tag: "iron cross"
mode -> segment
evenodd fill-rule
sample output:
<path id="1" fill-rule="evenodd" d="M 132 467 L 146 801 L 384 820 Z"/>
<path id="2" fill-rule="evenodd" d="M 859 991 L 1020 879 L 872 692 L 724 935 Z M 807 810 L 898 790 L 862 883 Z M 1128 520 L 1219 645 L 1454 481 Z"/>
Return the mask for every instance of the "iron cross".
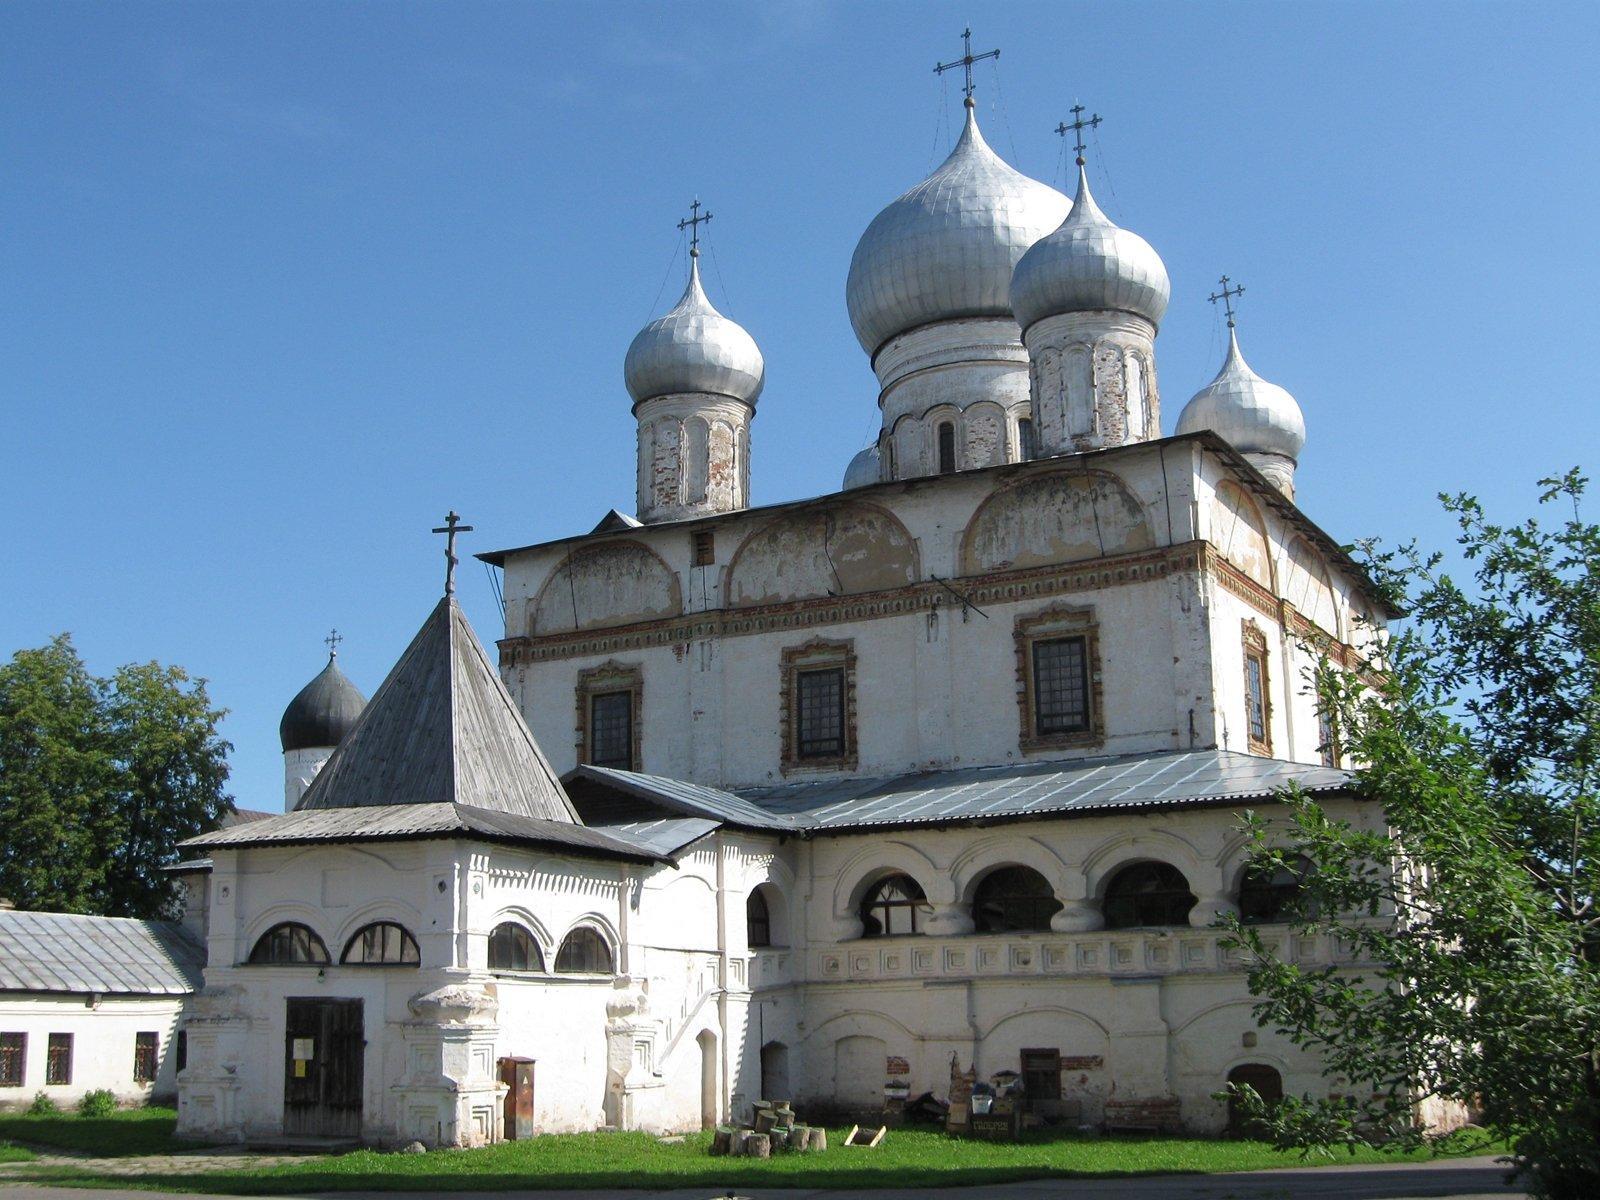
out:
<path id="1" fill-rule="evenodd" d="M 434 534 L 447 534 L 447 542 L 445 552 L 447 566 L 445 595 L 453 595 L 455 590 L 454 577 L 454 570 L 459 561 L 455 553 L 456 535 L 460 533 L 473 531 L 474 527 L 469 525 L 461 525 L 459 515 L 452 510 L 448 513 L 445 526 L 431 529 Z"/>
<path id="2" fill-rule="evenodd" d="M 1227 324 L 1230 329 L 1235 328 L 1235 315 L 1232 302 L 1234 298 L 1243 294 L 1245 290 L 1242 286 L 1235 286 L 1230 289 L 1230 277 L 1223 275 L 1220 279 L 1221 291 L 1208 296 L 1208 301 L 1214 304 L 1220 301 L 1224 304 L 1227 317 Z"/>
<path id="3" fill-rule="evenodd" d="M 691 254 L 698 256 L 698 224 L 710 222 L 714 215 L 708 211 L 702 216 L 700 212 L 701 204 L 697 197 L 691 204 L 691 217 L 679 221 L 677 227 L 680 231 L 687 227 L 691 230 Z"/>
<path id="4" fill-rule="evenodd" d="M 963 30 L 964 52 L 963 57 L 948 63 L 940 63 L 935 66 L 935 73 L 941 75 L 946 71 L 958 67 L 964 68 L 964 94 L 969 103 L 972 99 L 974 88 L 972 77 L 972 68 L 974 63 L 988 59 L 998 59 L 1001 50 L 997 49 L 975 55 L 971 51 L 971 35 L 970 28 Z"/>
<path id="5" fill-rule="evenodd" d="M 338 652 L 337 647 L 344 640 L 335 627 L 324 640 L 329 647 L 330 659 L 336 658 Z"/>
<path id="6" fill-rule="evenodd" d="M 1085 129 L 1097 127 L 1102 121 L 1100 114 L 1093 114 L 1088 120 L 1084 120 L 1081 114 L 1085 111 L 1085 106 L 1076 103 L 1070 110 L 1075 120 L 1070 124 L 1063 122 L 1057 126 L 1055 132 L 1064 137 L 1070 130 L 1075 136 L 1075 151 L 1077 164 L 1081 166 L 1085 161 L 1083 155 L 1086 147 L 1082 135 Z"/>

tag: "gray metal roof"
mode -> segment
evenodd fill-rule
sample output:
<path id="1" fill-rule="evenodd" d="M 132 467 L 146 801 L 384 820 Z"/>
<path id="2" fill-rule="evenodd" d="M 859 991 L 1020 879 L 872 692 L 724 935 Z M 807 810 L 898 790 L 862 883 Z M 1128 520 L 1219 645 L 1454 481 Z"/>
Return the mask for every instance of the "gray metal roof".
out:
<path id="1" fill-rule="evenodd" d="M 734 793 L 636 773 L 580 767 L 586 778 L 611 785 L 675 811 L 688 811 L 692 802 L 704 814 L 738 826 L 804 834 L 855 829 L 1049 817 L 1133 809 L 1223 804 L 1270 798 L 1291 782 L 1314 794 L 1348 790 L 1352 776 L 1342 770 L 1215 750 L 964 768 L 889 776 L 810 781 L 743 789 Z M 752 809 L 766 817 L 765 823 L 747 818 Z"/>
<path id="2" fill-rule="evenodd" d="M 205 948 L 176 923 L 168 922 L 0 909 L 0 991 L 178 995 L 194 992 L 201 986 Z"/>
<path id="3" fill-rule="evenodd" d="M 352 729 L 303 795 L 298 811 L 452 803 L 546 821 L 578 823 L 578 816 L 452 595 L 444 597 L 433 610 Z"/>
<path id="4" fill-rule="evenodd" d="M 584 764 L 577 767 L 563 777 L 565 782 L 581 779 L 604 784 L 672 811 L 694 816 L 708 817 L 722 823 L 751 828 L 791 831 L 798 828 L 792 818 L 775 815 L 759 805 L 731 792 L 675 779 Z"/>
<path id="5" fill-rule="evenodd" d="M 398 840 L 461 836 L 516 843 L 547 846 L 571 853 L 636 861 L 654 861 L 662 856 L 643 841 L 630 841 L 624 836 L 566 821 L 555 821 L 453 803 L 440 802 L 302 810 L 204 834 L 179 843 L 186 851 L 343 841 Z"/>
<path id="6" fill-rule="evenodd" d="M 661 819 L 592 826 L 596 830 L 652 850 L 664 858 L 673 855 L 692 843 L 721 827 L 722 821 L 700 817 L 669 817 Z"/>

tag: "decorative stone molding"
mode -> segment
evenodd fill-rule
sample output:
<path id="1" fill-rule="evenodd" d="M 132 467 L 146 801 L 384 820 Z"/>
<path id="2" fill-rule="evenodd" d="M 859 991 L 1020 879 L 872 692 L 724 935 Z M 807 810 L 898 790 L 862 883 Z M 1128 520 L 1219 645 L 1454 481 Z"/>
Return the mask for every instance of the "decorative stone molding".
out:
<path id="1" fill-rule="evenodd" d="M 1059 605 L 1030 616 L 1018 617 L 1015 623 L 1014 636 L 1017 659 L 1017 695 L 1020 723 L 1019 746 L 1023 753 L 1074 747 L 1090 747 L 1102 744 L 1105 739 L 1103 687 L 1097 625 L 1093 608 Z M 1085 730 L 1043 734 L 1038 731 L 1037 697 L 1033 648 L 1036 643 L 1061 638 L 1083 638 L 1087 680 L 1088 722 Z"/>
<path id="2" fill-rule="evenodd" d="M 579 763 L 590 763 L 593 757 L 591 720 L 593 708 L 592 701 L 595 696 L 616 692 L 628 692 L 630 697 L 630 770 L 639 770 L 642 764 L 642 719 L 643 671 L 639 665 L 609 660 L 601 665 L 579 671 L 575 691 L 576 715 L 576 745 Z"/>
<path id="3" fill-rule="evenodd" d="M 799 646 L 785 648 L 782 653 L 780 706 L 781 746 L 780 768 L 785 775 L 816 770 L 854 770 L 858 763 L 856 727 L 857 713 L 856 684 L 856 659 L 853 639 L 834 640 L 815 638 Z M 835 668 L 843 671 L 843 751 L 839 755 L 824 757 L 801 757 L 798 734 L 798 677 L 802 672 Z"/>

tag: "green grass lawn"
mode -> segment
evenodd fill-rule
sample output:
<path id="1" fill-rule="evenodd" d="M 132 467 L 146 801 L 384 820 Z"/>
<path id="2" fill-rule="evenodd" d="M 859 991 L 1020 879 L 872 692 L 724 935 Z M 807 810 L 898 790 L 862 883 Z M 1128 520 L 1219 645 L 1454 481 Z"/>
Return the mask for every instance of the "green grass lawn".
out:
<path id="1" fill-rule="evenodd" d="M 69 1111 L 48 1115 L 35 1116 L 24 1113 L 0 1112 L 0 1141 L 19 1142 L 33 1146 L 98 1156 L 142 1155 L 171 1153 L 191 1145 L 174 1138 L 176 1114 L 172 1108 L 148 1107 L 122 1110 L 106 1118 L 86 1118 Z"/>
<path id="2" fill-rule="evenodd" d="M 33 1160 L 36 1156 L 33 1152 L 18 1146 L 11 1145 L 0 1141 L 0 1163 L 24 1162 Z"/>
<path id="3" fill-rule="evenodd" d="M 936 1187 L 990 1184 L 1036 1178 L 1239 1171 L 1306 1164 L 1305 1158 L 1255 1142 L 1172 1137 L 1106 1138 L 1037 1134 L 1016 1145 L 977 1142 L 922 1130 L 892 1131 L 877 1150 L 843 1147 L 843 1131 L 831 1130 L 828 1152 L 758 1160 L 709 1156 L 709 1134 L 692 1134 L 681 1143 L 667 1144 L 638 1133 L 554 1135 L 471 1150 L 446 1150 L 410 1155 L 362 1151 L 257 1170 L 204 1172 L 139 1179 L 96 1174 L 90 1170 L 29 1172 L 28 1181 L 253 1194 L 350 1190 L 428 1191 L 579 1188 L 766 1187 Z M 1447 1154 L 1488 1153 L 1500 1148 L 1481 1137 L 1459 1139 L 1445 1148 Z M 1364 1152 L 1337 1161 L 1391 1162 L 1428 1157 Z"/>

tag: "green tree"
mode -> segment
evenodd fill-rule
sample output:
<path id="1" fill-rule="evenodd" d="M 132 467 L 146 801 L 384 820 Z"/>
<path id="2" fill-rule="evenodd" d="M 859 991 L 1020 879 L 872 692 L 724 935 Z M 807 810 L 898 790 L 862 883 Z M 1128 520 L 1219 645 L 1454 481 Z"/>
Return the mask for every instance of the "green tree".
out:
<path id="1" fill-rule="evenodd" d="M 177 892 L 162 868 L 176 861 L 176 842 L 216 826 L 233 807 L 226 790 L 228 745 L 216 732 L 223 712 L 212 707 L 203 680 L 192 679 L 182 670 L 151 663 L 123 666 L 109 680 L 92 677 L 65 634 L 41 649 L 21 651 L 0 668 L 0 829 L 0 894 L 21 907 L 120 916 L 171 916 Z"/>
<path id="2" fill-rule="evenodd" d="M 1383 661 L 1353 672 L 1323 664 L 1314 682 L 1356 771 L 1355 792 L 1381 807 L 1385 829 L 1334 819 L 1304 794 L 1286 794 L 1287 823 L 1248 818 L 1264 866 L 1310 862 L 1288 920 L 1298 931 L 1335 933 L 1365 966 L 1303 967 L 1276 959 L 1265 931 L 1231 919 L 1234 939 L 1247 950 L 1257 1018 L 1322 1055 L 1337 1099 L 1290 1098 L 1270 1111 L 1248 1091 L 1240 1101 L 1284 1145 L 1320 1148 L 1382 1141 L 1421 1142 L 1418 1106 L 1433 1099 L 1466 1105 L 1491 1129 L 1511 1140 L 1526 1183 L 1537 1196 L 1565 1199 L 1600 1195 L 1600 913 L 1596 909 L 1600 835 L 1597 775 L 1600 757 L 1600 529 L 1583 519 L 1584 480 L 1576 471 L 1543 483 L 1542 505 L 1560 510 L 1556 523 L 1490 524 L 1477 500 L 1464 495 L 1440 498 L 1457 520 L 1471 583 L 1457 584 L 1438 555 L 1364 547 L 1375 577 L 1410 616 L 1383 649 Z"/>

